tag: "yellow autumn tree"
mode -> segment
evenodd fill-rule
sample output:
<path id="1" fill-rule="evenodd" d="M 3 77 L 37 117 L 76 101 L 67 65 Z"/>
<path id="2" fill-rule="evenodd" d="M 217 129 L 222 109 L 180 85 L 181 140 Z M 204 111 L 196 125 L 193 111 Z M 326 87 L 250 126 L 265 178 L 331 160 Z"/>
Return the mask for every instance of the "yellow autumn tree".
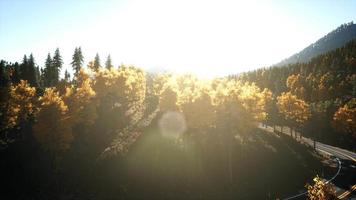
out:
<path id="1" fill-rule="evenodd" d="M 306 102 L 294 95 L 290 92 L 284 92 L 279 96 L 277 98 L 277 106 L 280 113 L 284 116 L 287 121 L 289 121 L 291 126 L 294 127 L 303 125 L 304 122 L 309 119 L 311 114 L 310 113 L 309 106 Z"/>
<path id="2" fill-rule="evenodd" d="M 287 78 L 286 83 L 287 87 L 288 87 L 292 94 L 296 95 L 297 97 L 302 99 L 306 97 L 305 96 L 306 91 L 303 85 L 302 78 L 300 74 L 296 74 L 291 75 Z"/>
<path id="3" fill-rule="evenodd" d="M 166 87 L 161 93 L 159 97 L 159 108 L 161 112 L 173 111 L 177 111 L 178 110 L 177 101 L 177 92 L 173 89 L 170 87 Z"/>
<path id="4" fill-rule="evenodd" d="M 267 101 L 271 101 L 272 95 L 270 91 L 266 89 L 267 90 L 260 91 L 262 90 L 253 83 L 246 83 L 239 86 L 241 90 L 239 94 L 239 98 L 242 103 L 242 105 L 246 108 L 249 113 L 251 113 L 256 121 L 263 121 L 267 118 L 266 105 Z"/>
<path id="5" fill-rule="evenodd" d="M 326 72 L 328 73 L 323 74 L 320 78 L 318 86 L 318 96 L 320 99 L 321 100 L 326 100 L 331 96 L 334 91 L 333 82 L 334 84 L 334 75 L 330 72 Z"/>
<path id="6" fill-rule="evenodd" d="M 167 88 L 169 84 L 169 81 L 171 81 L 172 74 L 165 73 L 161 73 L 156 75 L 155 74 L 153 81 L 153 93 L 158 96 L 160 96 L 161 92 L 165 90 L 166 86 Z"/>
<path id="7" fill-rule="evenodd" d="M 88 68 L 89 69 L 93 71 L 96 71 L 94 64 L 94 61 L 90 61 L 87 66 Z"/>
<path id="8" fill-rule="evenodd" d="M 219 132 L 229 134 L 233 137 L 237 134 L 246 135 L 249 131 L 255 127 L 255 122 L 260 119 L 261 113 L 258 112 L 264 110 L 264 104 L 262 99 L 263 95 L 258 94 L 254 94 L 253 91 L 259 91 L 254 84 L 244 84 L 239 81 L 232 79 L 221 78 L 213 80 L 210 84 L 211 91 L 210 92 L 216 111 L 216 128 L 220 130 Z M 253 106 L 258 104 L 257 109 Z"/>
<path id="9" fill-rule="evenodd" d="M 46 88 L 45 92 L 39 99 L 40 106 L 40 110 L 37 116 L 37 122 L 33 127 L 35 139 L 40 143 L 44 150 L 49 152 L 54 162 L 58 161 L 63 153 L 70 148 L 70 145 L 73 139 L 70 120 L 67 114 L 68 110 L 67 106 L 54 88 Z"/>
<path id="10" fill-rule="evenodd" d="M 170 111 L 178 111 L 178 110 L 184 114 L 187 124 L 188 129 L 193 136 L 200 136 L 205 133 L 210 129 L 208 128 L 214 127 L 215 121 L 215 109 L 212 101 L 210 83 L 199 80 L 198 78 L 192 75 L 188 74 L 180 75 L 170 76 L 166 75 L 163 84 L 160 84 L 162 89 L 160 93 L 160 98 L 159 105 L 161 112 Z M 162 75 L 160 78 L 162 79 Z"/>
<path id="11" fill-rule="evenodd" d="M 184 75 L 180 75 L 172 77 L 174 79 L 169 83 L 173 83 L 176 85 L 178 96 L 178 104 L 180 104 L 184 102 L 190 102 L 200 95 L 200 93 L 203 89 L 208 90 L 207 85 L 209 84 L 204 83 L 195 76 L 188 74 L 182 74 Z"/>
<path id="12" fill-rule="evenodd" d="M 220 85 L 216 87 L 215 97 L 215 101 L 217 108 L 217 127 L 220 127 L 220 129 L 227 129 L 223 132 L 234 136 L 238 134 L 244 136 L 250 132 L 255 126 L 255 121 L 259 119 L 260 115 L 259 111 L 261 108 L 259 104 L 255 109 L 253 105 L 257 105 L 256 98 L 256 94 L 252 93 L 256 86 L 252 86 L 252 91 L 249 84 L 243 84 L 238 81 L 232 80 L 221 80 Z"/>
<path id="13" fill-rule="evenodd" d="M 307 199 L 310 200 L 331 200 L 336 199 L 336 196 L 335 191 L 331 185 L 329 184 L 331 183 L 325 183 L 322 179 L 317 176 L 313 179 L 314 183 L 313 185 L 308 184 L 307 183 L 305 187 L 307 188 Z"/>
<path id="14" fill-rule="evenodd" d="M 66 87 L 66 91 L 63 97 L 64 102 L 68 105 L 69 109 L 69 115 L 73 124 L 81 124 L 85 126 L 89 126 L 94 124 L 96 117 L 97 119 L 96 106 L 94 100 L 93 100 L 96 94 L 92 87 L 92 81 L 87 74 L 82 68 L 77 75 L 77 87 L 70 86 Z"/>
<path id="15" fill-rule="evenodd" d="M 263 120 L 266 124 L 268 121 L 271 122 L 275 121 L 274 119 L 278 116 L 273 116 L 274 114 L 278 114 L 274 112 L 275 108 L 275 104 L 273 95 L 272 91 L 266 88 L 261 92 L 261 94 L 264 104 L 264 110 L 263 108 L 264 118 Z"/>
<path id="16" fill-rule="evenodd" d="M 233 153 L 233 146 L 239 141 L 241 147 L 244 142 L 250 131 L 254 129 L 255 125 L 255 118 L 254 114 L 249 111 L 252 101 L 250 95 L 247 91 L 248 88 L 242 89 L 243 84 L 235 80 L 221 79 L 219 80 L 214 80 L 211 87 L 214 88 L 213 94 L 214 96 L 214 103 L 216 107 L 216 130 L 219 137 L 222 141 L 222 144 L 224 144 L 223 149 L 225 149 L 227 157 L 227 171 L 230 183 L 234 182 L 233 181 L 233 160 L 235 156 Z M 247 100 L 244 105 L 243 100 Z"/>
<path id="17" fill-rule="evenodd" d="M 200 91 L 200 94 L 190 101 L 185 101 L 180 104 L 180 109 L 183 113 L 186 119 L 187 123 L 188 130 L 190 131 L 192 137 L 197 138 L 195 139 L 201 140 L 204 135 L 212 128 L 215 127 L 215 109 L 212 103 L 211 95 L 210 97 L 207 89 Z"/>
<path id="18" fill-rule="evenodd" d="M 101 117 L 111 121 L 109 126 L 113 128 L 123 128 L 124 126 L 138 122 L 142 117 L 144 110 L 144 105 L 146 85 L 145 73 L 141 69 L 131 66 L 128 67 L 123 65 L 118 69 L 99 69 L 99 71 L 94 74 L 93 88 L 96 94 L 95 98 L 98 109 L 98 113 Z"/>
<path id="19" fill-rule="evenodd" d="M 12 128 L 18 125 L 29 120 L 31 116 L 35 114 L 36 110 L 35 104 L 36 102 L 36 90 L 34 87 L 30 87 L 30 85 L 25 80 L 21 80 L 19 84 L 15 86 L 11 85 L 10 88 L 10 92 L 9 96 L 7 114 L 6 112 L 7 120 L 7 128 Z"/>
<path id="20" fill-rule="evenodd" d="M 333 117 L 333 127 L 337 130 L 344 133 L 349 134 L 355 138 L 356 138 L 356 98 L 354 98 L 351 100 L 346 104 L 338 109 L 335 113 Z"/>

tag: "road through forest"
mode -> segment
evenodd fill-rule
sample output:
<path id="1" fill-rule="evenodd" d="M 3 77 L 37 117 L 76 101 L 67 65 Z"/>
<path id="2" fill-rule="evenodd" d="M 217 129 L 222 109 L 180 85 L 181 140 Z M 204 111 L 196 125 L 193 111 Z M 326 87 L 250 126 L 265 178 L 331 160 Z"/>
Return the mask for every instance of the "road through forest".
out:
<path id="1" fill-rule="evenodd" d="M 330 156 L 338 165 L 338 169 L 335 175 L 329 179 L 325 179 L 325 181 L 330 182 L 335 186 L 336 194 L 339 199 L 356 199 L 356 153 L 337 147 L 317 142 L 316 141 L 315 145 L 317 151 L 323 154 Z M 291 136 L 289 127 L 283 127 L 283 129 L 277 125 L 275 128 L 268 126 L 266 127 L 261 125 L 258 127 L 269 132 L 273 132 L 277 131 L 284 134 Z M 293 137 L 298 141 L 307 145 L 313 146 L 314 142 L 309 138 L 304 137 L 298 132 L 293 132 Z M 296 193 L 297 193 L 283 199 L 305 199 L 306 192 Z M 300 190 L 300 188 L 296 188 L 296 192 Z M 324 176 L 320 178 L 325 178 Z"/>

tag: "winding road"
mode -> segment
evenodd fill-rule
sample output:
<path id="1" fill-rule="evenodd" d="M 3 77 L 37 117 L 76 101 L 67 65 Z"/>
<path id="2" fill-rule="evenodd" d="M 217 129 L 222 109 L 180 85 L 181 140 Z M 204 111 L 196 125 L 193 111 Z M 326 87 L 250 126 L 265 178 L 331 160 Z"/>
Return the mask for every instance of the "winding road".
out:
<path id="1" fill-rule="evenodd" d="M 330 156 L 338 165 L 338 169 L 335 175 L 331 178 L 324 182 L 331 182 L 335 187 L 336 192 L 336 196 L 340 199 L 356 199 L 356 153 L 343 149 L 329 145 L 318 142 L 316 142 L 316 150 L 323 154 Z M 314 142 L 309 138 L 304 137 L 300 137 L 300 133 L 294 133 L 298 136 L 297 140 L 305 144 L 312 146 Z M 306 192 L 304 192 L 293 195 L 284 198 L 285 200 L 294 199 L 305 199 Z M 290 131 L 288 127 L 284 127 L 282 132 L 280 127 L 276 127 L 277 131 L 285 134 L 290 135 Z M 268 125 L 267 127 L 260 125 L 259 128 L 263 129 L 269 132 L 274 132 L 274 129 Z"/>

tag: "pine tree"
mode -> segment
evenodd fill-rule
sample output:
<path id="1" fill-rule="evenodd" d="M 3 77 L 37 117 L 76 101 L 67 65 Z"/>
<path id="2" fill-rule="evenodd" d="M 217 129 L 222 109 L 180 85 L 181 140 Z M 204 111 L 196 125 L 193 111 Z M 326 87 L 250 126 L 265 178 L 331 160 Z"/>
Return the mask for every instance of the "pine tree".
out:
<path id="1" fill-rule="evenodd" d="M 100 62 L 100 58 L 98 53 L 97 53 L 94 60 L 94 64 L 93 67 L 95 71 L 99 71 L 97 70 L 101 67 Z"/>
<path id="2" fill-rule="evenodd" d="M 37 84 L 38 87 L 42 87 L 43 85 L 41 78 L 41 71 L 39 66 L 36 66 L 35 69 L 35 76 Z"/>
<path id="3" fill-rule="evenodd" d="M 23 60 L 22 64 L 27 65 L 28 63 L 27 55 L 25 54 L 23 58 Z"/>
<path id="4" fill-rule="evenodd" d="M 45 66 L 43 70 L 43 81 L 44 87 L 50 87 L 54 85 L 52 83 L 53 79 L 53 74 L 52 59 L 50 53 L 48 53 L 45 63 Z"/>
<path id="5" fill-rule="evenodd" d="M 28 59 L 26 55 L 24 56 L 22 65 L 21 66 L 21 79 L 26 80 L 27 80 L 30 85 L 36 87 L 37 85 L 36 75 L 35 64 L 34 58 L 32 54 L 31 53 L 29 58 Z"/>
<path id="6" fill-rule="evenodd" d="M 72 58 L 72 62 L 71 64 L 73 68 L 74 71 L 74 75 L 76 78 L 83 64 L 83 57 L 81 49 L 81 47 L 78 48 L 75 48 L 75 50 Z"/>
<path id="7" fill-rule="evenodd" d="M 0 89 L 3 88 L 8 87 L 10 84 L 10 77 L 8 72 L 10 71 L 7 68 L 7 63 L 3 60 L 1 60 L 0 63 Z"/>
<path id="8" fill-rule="evenodd" d="M 18 84 L 20 82 L 21 76 L 21 65 L 18 65 L 20 64 L 16 62 L 13 66 L 11 78 L 11 82 L 14 84 Z"/>
<path id="9" fill-rule="evenodd" d="M 25 77 L 27 73 L 28 60 L 27 55 L 24 55 L 22 62 L 19 68 L 18 74 L 19 76 L 19 80 L 25 80 Z"/>
<path id="10" fill-rule="evenodd" d="M 32 53 L 31 53 L 28 60 L 28 79 L 27 79 L 30 85 L 36 87 L 38 86 L 38 83 L 36 75 L 36 70 L 35 61 Z"/>
<path id="11" fill-rule="evenodd" d="M 70 75 L 68 71 L 66 69 L 64 75 L 64 79 L 66 82 L 70 82 Z"/>
<path id="12" fill-rule="evenodd" d="M 106 61 L 105 65 L 107 69 L 111 69 L 113 67 L 111 58 L 110 54 L 109 54 Z"/>
<path id="13" fill-rule="evenodd" d="M 59 74 L 62 67 L 63 62 L 62 59 L 61 55 L 60 54 L 59 49 L 58 47 L 55 51 L 55 53 L 53 57 L 52 63 L 53 71 L 53 84 L 56 85 L 58 83 L 59 79 Z"/>

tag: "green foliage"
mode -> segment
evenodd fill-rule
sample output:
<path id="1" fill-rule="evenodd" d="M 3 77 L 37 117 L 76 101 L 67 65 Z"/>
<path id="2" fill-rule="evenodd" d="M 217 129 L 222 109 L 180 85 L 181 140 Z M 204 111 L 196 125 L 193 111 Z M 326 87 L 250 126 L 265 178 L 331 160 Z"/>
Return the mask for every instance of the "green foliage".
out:
<path id="1" fill-rule="evenodd" d="M 105 63 L 105 67 L 108 69 L 111 69 L 113 67 L 111 57 L 109 54 Z"/>
<path id="2" fill-rule="evenodd" d="M 21 65 L 21 71 L 20 76 L 21 74 L 21 79 L 26 80 L 27 80 L 30 85 L 37 88 L 38 84 L 36 73 L 36 68 L 34 58 L 32 54 L 31 53 L 28 59 L 27 58 L 26 54 L 23 59 L 23 63 Z"/>
<path id="3" fill-rule="evenodd" d="M 99 54 L 97 53 L 94 59 L 93 68 L 94 71 L 98 71 L 100 67 L 101 67 Z"/>
<path id="4" fill-rule="evenodd" d="M 42 75 L 43 83 L 44 87 L 49 87 L 54 86 L 54 82 L 53 82 L 55 78 L 52 62 L 52 59 L 50 53 L 48 53 L 45 63 L 45 64 Z"/>
<path id="5" fill-rule="evenodd" d="M 58 47 L 55 51 L 52 61 L 53 75 L 53 82 L 55 86 L 58 83 L 59 79 L 60 70 L 61 70 L 63 63 L 62 56 L 60 54 L 59 49 Z"/>
<path id="6" fill-rule="evenodd" d="M 74 53 L 72 57 L 72 61 L 71 64 L 74 71 L 74 76 L 77 76 L 79 72 L 83 65 L 83 61 L 84 57 L 83 58 L 81 47 L 76 47 Z"/>

